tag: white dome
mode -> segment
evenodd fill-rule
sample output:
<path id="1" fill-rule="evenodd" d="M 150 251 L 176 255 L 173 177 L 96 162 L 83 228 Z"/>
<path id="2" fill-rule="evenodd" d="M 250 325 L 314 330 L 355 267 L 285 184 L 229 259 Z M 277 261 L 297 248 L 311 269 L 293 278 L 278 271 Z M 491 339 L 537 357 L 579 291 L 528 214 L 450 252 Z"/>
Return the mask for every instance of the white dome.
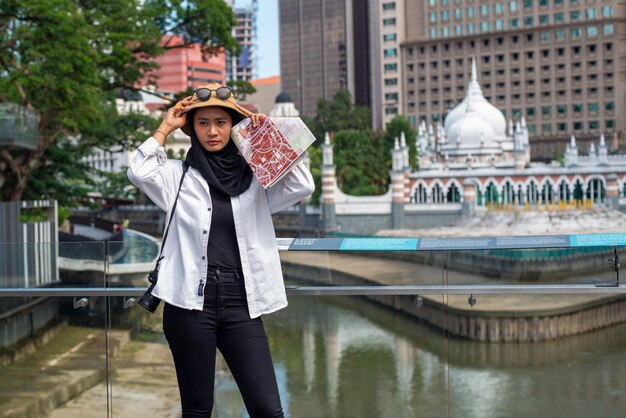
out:
<path id="1" fill-rule="evenodd" d="M 494 135 L 483 140 L 486 142 L 493 142 L 496 137 L 501 138 L 506 137 L 506 121 L 503 114 L 494 106 L 489 103 L 484 97 L 476 76 L 476 70 L 475 59 L 472 62 L 472 74 L 467 93 L 462 102 L 449 112 L 444 122 L 444 126 L 448 137 L 453 141 L 457 140 L 456 136 L 457 132 L 451 133 L 452 127 L 462 120 L 467 117 L 470 112 L 474 113 L 473 119 L 477 118 L 482 120 L 492 127 Z M 461 136 L 461 142 L 466 143 L 465 138 Z"/>
<path id="2" fill-rule="evenodd" d="M 486 146 L 493 145 L 495 137 L 495 131 L 492 126 L 475 112 L 471 112 L 462 119 L 457 121 L 447 130 L 448 138 L 448 144 L 455 147 L 460 142 L 460 147 L 480 147 L 481 143 Z"/>

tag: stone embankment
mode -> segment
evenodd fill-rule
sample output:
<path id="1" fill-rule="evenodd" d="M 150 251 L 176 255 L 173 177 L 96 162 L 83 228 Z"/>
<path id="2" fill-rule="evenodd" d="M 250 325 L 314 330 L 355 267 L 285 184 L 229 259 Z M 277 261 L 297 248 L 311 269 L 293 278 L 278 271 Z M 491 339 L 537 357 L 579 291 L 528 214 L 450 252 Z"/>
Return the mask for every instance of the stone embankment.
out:
<path id="1" fill-rule="evenodd" d="M 108 343 L 104 331 L 96 329 L 69 327 L 54 331 L 57 334 L 31 354 L 3 367 L 0 374 L 0 418 L 25 418 L 45 416 L 52 412 L 55 408 L 82 393 L 105 379 L 107 370 L 107 360 L 105 355 L 108 346 L 109 353 L 114 357 L 129 341 L 129 332 L 119 331 L 109 331 Z"/>
<path id="2" fill-rule="evenodd" d="M 415 318 L 430 325 L 446 331 L 449 335 L 478 341 L 503 342 L 546 341 L 583 333 L 603 328 L 626 321 L 626 297 L 622 295 L 536 295 L 507 294 L 503 295 L 479 295 L 475 307 L 468 304 L 468 295 L 422 296 L 424 303 L 418 307 L 415 302 L 415 296 L 367 296 L 372 300 Z M 294 284 L 341 285 L 440 285 L 444 283 L 459 285 L 495 283 L 480 275 L 461 272 L 444 272 L 439 267 L 345 253 L 288 252 L 280 254 L 284 264 L 284 276 Z"/>

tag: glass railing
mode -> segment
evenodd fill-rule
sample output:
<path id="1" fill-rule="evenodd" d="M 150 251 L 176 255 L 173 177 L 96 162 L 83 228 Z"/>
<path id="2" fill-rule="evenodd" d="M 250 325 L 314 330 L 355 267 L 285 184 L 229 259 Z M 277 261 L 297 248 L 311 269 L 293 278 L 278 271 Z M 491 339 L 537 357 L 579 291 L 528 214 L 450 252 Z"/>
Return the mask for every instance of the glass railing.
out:
<path id="1" fill-rule="evenodd" d="M 619 416 L 626 408 L 626 285 L 616 286 L 619 270 L 612 259 L 623 256 L 621 235 L 551 240 L 489 240 L 343 239 L 278 240 L 290 306 L 264 318 L 286 417 L 308 417 L 492 417 Z M 76 416 L 137 417 L 138 407 L 145 416 L 179 416 L 179 395 L 171 355 L 162 331 L 162 306 L 152 315 L 134 303 L 147 287 L 146 274 L 151 269 L 159 247 L 153 241 L 140 239 L 123 243 L 65 243 L 50 245 L 1 244 L 0 311 L 0 416 Z M 245 416 L 245 408 L 233 379 L 220 356 L 216 376 L 214 417 Z M 32 258 L 49 260 L 31 267 Z"/>

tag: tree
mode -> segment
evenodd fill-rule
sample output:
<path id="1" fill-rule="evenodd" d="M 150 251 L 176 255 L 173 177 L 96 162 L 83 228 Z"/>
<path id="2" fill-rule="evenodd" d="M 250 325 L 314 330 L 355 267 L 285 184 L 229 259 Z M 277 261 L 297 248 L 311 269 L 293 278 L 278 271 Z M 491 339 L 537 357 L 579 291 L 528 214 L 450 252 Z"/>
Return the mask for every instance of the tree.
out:
<path id="1" fill-rule="evenodd" d="M 367 107 L 357 106 L 353 104 L 350 92 L 346 90 L 339 90 L 335 95 L 331 101 L 322 98 L 318 102 L 317 107 L 316 116 L 310 125 L 314 134 L 319 141 L 323 140 L 325 132 L 335 133 L 344 130 L 370 130 L 370 112 Z"/>
<path id="2" fill-rule="evenodd" d="M 311 159 L 311 166 L 316 188 L 311 200 L 313 204 L 318 203 L 321 189 L 321 174 L 318 170 L 322 163 L 321 145 L 326 131 L 333 135 L 334 160 L 339 187 L 346 193 L 354 195 L 376 195 L 384 193 L 387 189 L 389 181 L 390 153 L 386 151 L 385 138 L 381 133 L 373 132 L 370 127 L 370 112 L 368 108 L 353 105 L 350 93 L 346 90 L 339 90 L 331 100 L 319 99 L 315 118 L 303 116 L 301 118 L 318 139 L 309 151 Z"/>
<path id="3" fill-rule="evenodd" d="M 410 123 L 407 118 L 401 115 L 397 115 L 386 125 L 386 145 L 387 143 L 386 151 L 389 156 L 394 144 L 396 138 L 400 138 L 403 131 L 409 148 L 409 165 L 414 169 L 418 169 L 418 164 L 416 158 L 417 151 L 416 146 L 416 138 L 417 132 L 413 126 Z"/>
<path id="4" fill-rule="evenodd" d="M 256 89 L 250 82 L 243 80 L 233 80 L 227 82 L 227 85 L 233 89 L 239 102 L 246 102 L 247 96 L 256 93 Z"/>
<path id="5" fill-rule="evenodd" d="M 117 119 L 109 112 L 119 89 L 139 90 L 138 82 L 157 65 L 151 60 L 169 48 L 181 48 L 195 42 L 206 45 L 203 52 L 208 55 L 224 50 L 238 52 L 238 45 L 230 30 L 236 21 L 233 11 L 221 0 L 59 0 L 3 0 L 0 4 L 0 102 L 12 102 L 35 110 L 39 114 L 37 147 L 33 150 L 8 148 L 0 149 L 0 200 L 20 200 L 29 182 L 34 178 L 28 195 L 51 195 L 49 175 L 55 176 L 60 162 L 72 160 L 77 163 L 85 147 L 98 146 L 106 148 L 130 145 L 135 140 L 130 132 L 139 132 L 150 124 L 145 120 L 134 117 Z M 180 35 L 185 43 L 179 45 L 161 45 L 162 35 L 167 33 Z M 77 167 L 63 167 L 67 175 L 81 177 Z M 78 145 L 66 139 L 73 135 L 80 138 Z M 64 183 L 63 175 L 54 181 Z M 110 135 L 102 135 L 110 128 Z"/>
<path id="6" fill-rule="evenodd" d="M 386 150 L 385 137 L 370 130 L 343 130 L 335 134 L 333 139 L 334 145 L 334 160 L 336 167 L 337 182 L 342 191 L 351 195 L 377 195 L 385 193 L 388 188 L 389 180 L 390 158 Z"/>

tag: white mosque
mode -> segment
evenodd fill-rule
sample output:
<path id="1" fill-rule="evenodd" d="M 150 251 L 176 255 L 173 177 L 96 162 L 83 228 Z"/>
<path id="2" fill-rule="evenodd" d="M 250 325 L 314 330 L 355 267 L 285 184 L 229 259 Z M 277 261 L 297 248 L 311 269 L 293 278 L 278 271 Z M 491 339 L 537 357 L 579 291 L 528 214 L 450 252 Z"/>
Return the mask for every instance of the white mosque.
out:
<path id="1" fill-rule="evenodd" d="M 410 169 L 408 147 L 404 136 L 398 139 L 392 152 L 391 184 L 388 193 L 382 196 L 368 197 L 346 196 L 337 187 L 332 159 L 332 146 L 327 139 L 323 145 L 322 190 L 321 198 L 324 222 L 327 228 L 333 228 L 332 224 L 341 224 L 340 215 L 363 216 L 367 214 L 390 215 L 391 221 L 386 223 L 389 228 L 411 227 L 417 215 L 433 224 L 443 224 L 456 217 L 471 215 L 475 211 L 493 207 L 532 210 L 599 206 L 617 208 L 621 198 L 626 197 L 626 155 L 609 155 L 603 134 L 582 156 L 573 135 L 564 153 L 564 162 L 554 161 L 548 164 L 531 162 L 529 136 L 524 118 L 507 122 L 501 111 L 489 103 L 483 95 L 476 74 L 476 65 L 473 61 L 470 80 L 465 99 L 447 114 L 443 125 L 427 126 L 424 121 L 418 126 L 417 143 L 419 171 Z"/>
<path id="2" fill-rule="evenodd" d="M 474 185 L 475 204 L 479 207 L 493 204 L 543 206 L 581 202 L 586 205 L 599 204 L 611 205 L 615 203 L 606 199 L 623 196 L 626 183 L 626 156 L 608 156 L 606 143 L 603 135 L 598 138 L 597 146 L 592 143 L 586 156 L 580 156 L 574 135 L 567 147 L 563 164 L 555 161 L 549 164 L 531 162 L 527 127 L 523 118 L 515 123 L 511 121 L 507 124 L 502 113 L 485 99 L 477 79 L 475 62 L 473 62 L 470 81 L 465 99 L 447 115 L 443 126 L 438 126 L 436 130 L 422 122 L 418 129 L 417 144 L 420 171 L 409 174 L 409 184 L 408 203 L 424 204 L 433 203 L 453 203 L 462 201 L 459 192 L 465 183 L 470 187 Z"/>

